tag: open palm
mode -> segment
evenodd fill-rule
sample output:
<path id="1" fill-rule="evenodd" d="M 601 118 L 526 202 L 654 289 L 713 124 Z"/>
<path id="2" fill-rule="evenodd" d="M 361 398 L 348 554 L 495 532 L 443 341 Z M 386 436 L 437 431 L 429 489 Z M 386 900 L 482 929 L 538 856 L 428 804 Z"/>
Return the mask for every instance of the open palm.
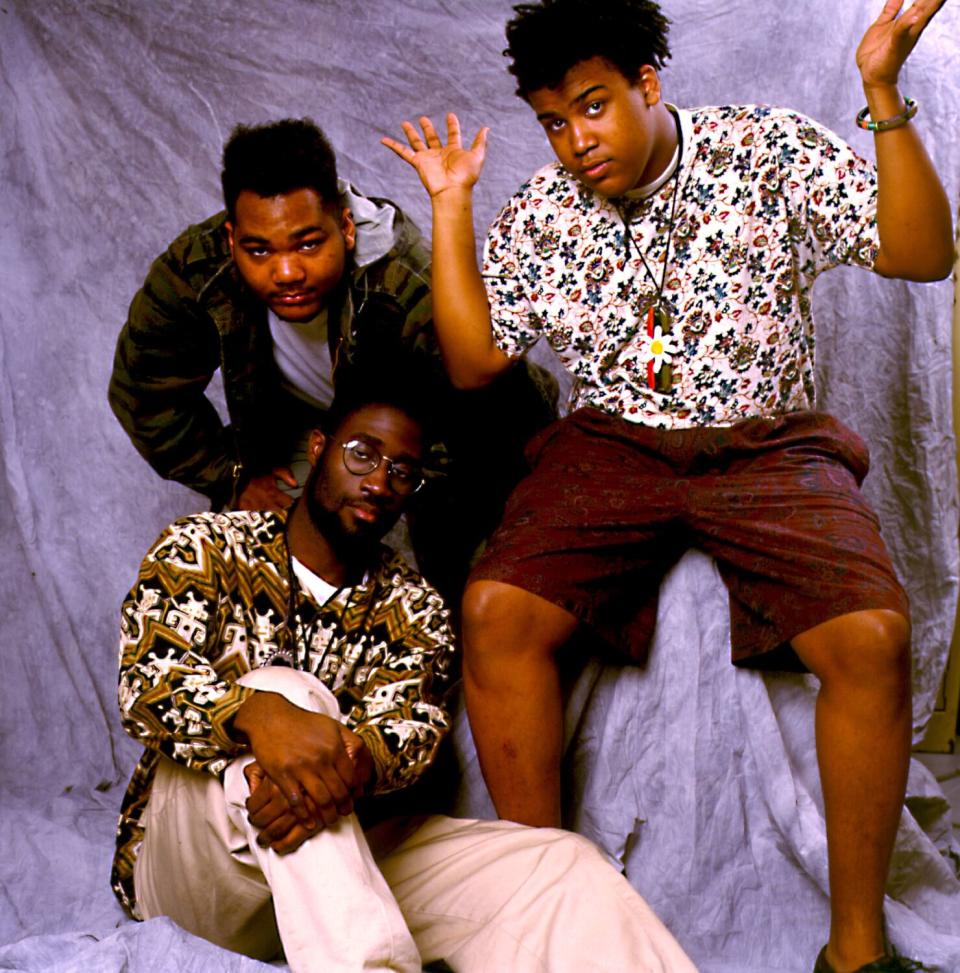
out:
<path id="1" fill-rule="evenodd" d="M 484 163 L 488 128 L 483 128 L 478 132 L 469 149 L 463 147 L 459 120 L 455 114 L 447 113 L 447 145 L 443 143 L 429 118 L 421 117 L 419 121 L 423 132 L 422 137 L 413 124 L 405 121 L 401 126 L 408 140 L 409 146 L 386 136 L 380 141 L 414 168 L 431 197 L 435 197 L 450 189 L 464 189 L 472 187 L 478 179 Z"/>
<path id="2" fill-rule="evenodd" d="M 865 86 L 897 84 L 899 71 L 916 44 L 923 31 L 946 0 L 918 0 L 902 14 L 903 0 L 887 0 L 879 17 L 867 30 L 857 50 L 856 61 Z"/>

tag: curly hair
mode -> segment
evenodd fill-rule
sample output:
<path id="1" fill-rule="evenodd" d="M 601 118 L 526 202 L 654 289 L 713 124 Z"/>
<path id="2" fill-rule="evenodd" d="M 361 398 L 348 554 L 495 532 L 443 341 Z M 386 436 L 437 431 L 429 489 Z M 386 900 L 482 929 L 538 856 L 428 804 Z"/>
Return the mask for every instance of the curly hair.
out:
<path id="1" fill-rule="evenodd" d="M 313 189 L 325 203 L 335 204 L 339 199 L 335 153 L 322 131 L 310 118 L 297 119 L 283 119 L 269 124 L 254 126 L 237 125 L 224 147 L 221 180 L 225 205 L 231 220 L 235 219 L 235 205 L 240 192 L 249 190 L 263 197 L 270 197 L 306 188 Z"/>
<path id="2" fill-rule="evenodd" d="M 502 53 L 513 61 L 509 69 L 518 81 L 517 94 L 526 100 L 531 92 L 544 88 L 557 88 L 566 74 L 576 64 L 595 57 L 602 57 L 629 79 L 636 79 L 641 67 L 648 64 L 660 69 L 670 56 L 667 36 L 670 22 L 653 0 L 542 0 L 534 4 L 514 5 L 515 16 L 506 25 L 507 48 Z"/>

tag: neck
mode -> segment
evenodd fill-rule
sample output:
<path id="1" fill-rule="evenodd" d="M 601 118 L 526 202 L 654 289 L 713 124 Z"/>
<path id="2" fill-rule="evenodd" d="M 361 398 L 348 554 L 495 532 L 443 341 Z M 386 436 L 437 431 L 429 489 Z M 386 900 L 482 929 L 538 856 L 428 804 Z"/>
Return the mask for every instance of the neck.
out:
<path id="1" fill-rule="evenodd" d="M 656 181 L 667 169 L 679 144 L 679 121 L 663 101 L 659 101 L 653 109 L 656 113 L 654 150 L 638 185 L 645 185 Z"/>
<path id="2" fill-rule="evenodd" d="M 351 542 L 349 551 L 343 550 L 344 544 L 338 545 L 319 531 L 312 521 L 304 503 L 298 500 L 293 507 L 288 517 L 286 530 L 288 549 L 291 555 L 324 580 L 338 588 L 345 587 L 360 582 L 370 561 L 371 551 L 366 544 Z"/>

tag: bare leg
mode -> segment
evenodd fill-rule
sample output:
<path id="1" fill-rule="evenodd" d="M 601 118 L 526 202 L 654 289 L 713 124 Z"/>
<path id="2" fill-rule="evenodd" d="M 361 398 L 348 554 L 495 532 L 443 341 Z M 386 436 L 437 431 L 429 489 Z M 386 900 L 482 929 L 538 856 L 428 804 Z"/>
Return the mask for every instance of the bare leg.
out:
<path id="1" fill-rule="evenodd" d="M 911 742 L 911 713 L 909 624 L 900 614 L 882 609 L 846 614 L 811 629 L 792 640 L 795 651 L 822 683 L 816 710 L 817 751 L 825 807 L 831 898 L 831 928 L 826 958 L 837 971 L 851 971 L 880 957 L 884 951 L 882 916 L 884 889 L 905 793 Z"/>
<path id="2" fill-rule="evenodd" d="M 576 617 L 542 598 L 509 584 L 480 580 L 467 586 L 463 604 L 464 678 L 466 705 L 482 771 L 499 817 L 528 825 L 554 827 L 560 825 L 560 764 L 562 744 L 562 702 L 555 654 L 579 626 Z"/>

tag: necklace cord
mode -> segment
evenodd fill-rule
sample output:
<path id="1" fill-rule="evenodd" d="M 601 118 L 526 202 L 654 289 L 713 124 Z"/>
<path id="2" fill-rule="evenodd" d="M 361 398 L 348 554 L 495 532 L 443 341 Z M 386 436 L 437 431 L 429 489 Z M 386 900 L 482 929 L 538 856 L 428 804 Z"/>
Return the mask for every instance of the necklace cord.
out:
<path id="1" fill-rule="evenodd" d="M 677 115 L 671 111 L 675 123 L 678 141 L 677 164 L 672 177 L 674 186 L 671 203 L 671 210 L 668 224 L 663 266 L 659 286 L 642 251 L 638 246 L 637 251 L 646 273 L 657 292 L 656 302 L 658 307 L 662 304 L 667 270 L 679 195 L 679 178 L 683 163 L 683 135 L 682 126 Z M 622 209 L 618 206 L 618 212 L 624 225 L 625 237 L 625 257 L 629 260 L 632 245 L 637 246 L 629 226 L 628 209 L 625 205 Z"/>

